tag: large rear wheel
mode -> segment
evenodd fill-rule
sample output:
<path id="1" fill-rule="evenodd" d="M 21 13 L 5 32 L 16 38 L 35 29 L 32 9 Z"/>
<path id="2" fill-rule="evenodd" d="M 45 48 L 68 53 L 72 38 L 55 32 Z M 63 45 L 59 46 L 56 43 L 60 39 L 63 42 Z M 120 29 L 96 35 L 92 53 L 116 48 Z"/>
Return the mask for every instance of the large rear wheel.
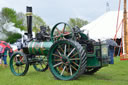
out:
<path id="1" fill-rule="evenodd" d="M 72 80 L 78 78 L 78 76 L 79 76 L 84 72 L 86 65 L 87 60 L 85 51 L 81 45 L 77 42 L 70 40 L 62 40 L 55 42 L 50 49 L 48 58 L 48 62 L 51 73 L 53 74 L 56 79 L 65 80 Z"/>

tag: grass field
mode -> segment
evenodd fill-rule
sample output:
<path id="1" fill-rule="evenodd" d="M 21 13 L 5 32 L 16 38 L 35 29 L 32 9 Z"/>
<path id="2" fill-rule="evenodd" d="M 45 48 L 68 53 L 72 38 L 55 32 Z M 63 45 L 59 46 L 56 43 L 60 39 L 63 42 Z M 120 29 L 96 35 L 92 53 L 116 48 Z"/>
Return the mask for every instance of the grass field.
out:
<path id="1" fill-rule="evenodd" d="M 51 71 L 41 72 L 36 72 L 32 66 L 30 66 L 30 68 L 28 72 L 25 76 L 14 76 L 10 71 L 9 67 L 5 68 L 0 67 L 0 85 L 128 85 L 128 61 L 120 61 L 119 58 L 115 58 L 115 63 L 114 65 L 110 65 L 107 67 L 105 67 L 101 69 L 93 75 L 84 75 L 80 76 L 77 80 L 68 81 L 56 80 L 52 75 L 50 72 Z"/>

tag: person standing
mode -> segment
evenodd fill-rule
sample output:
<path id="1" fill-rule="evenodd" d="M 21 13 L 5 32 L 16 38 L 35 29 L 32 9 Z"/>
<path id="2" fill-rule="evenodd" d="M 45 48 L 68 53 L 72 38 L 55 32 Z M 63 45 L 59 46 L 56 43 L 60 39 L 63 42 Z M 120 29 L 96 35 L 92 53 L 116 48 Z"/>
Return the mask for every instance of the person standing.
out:
<path id="1" fill-rule="evenodd" d="M 0 66 L 4 65 L 2 63 L 2 61 L 4 52 L 4 48 L 5 48 L 1 43 L 0 46 Z"/>
<path id="2" fill-rule="evenodd" d="M 7 55 L 9 52 L 9 56 L 10 58 L 13 52 L 13 51 L 11 47 L 8 48 L 7 46 L 5 49 L 4 47 L 3 59 L 4 63 L 4 67 L 7 67 L 8 66 L 7 61 Z"/>
<path id="3" fill-rule="evenodd" d="M 109 64 L 114 64 L 114 46 L 109 45 L 109 52 L 110 60 Z"/>
<path id="4" fill-rule="evenodd" d="M 0 52 L 0 66 L 2 66 L 2 57 Z"/>
<path id="5" fill-rule="evenodd" d="M 110 56 L 110 60 L 109 64 L 114 64 L 114 59 L 115 47 L 117 47 L 119 45 L 116 43 L 117 42 L 112 39 L 108 39 L 104 41 L 106 41 L 106 45 L 107 43 L 109 47 L 107 48 L 109 48 L 108 51 L 108 55 Z"/>
<path id="6" fill-rule="evenodd" d="M 1 45 L 0 46 L 0 67 L 2 64 L 2 52 L 1 54 L 2 49 L 3 49 Z"/>
<path id="7" fill-rule="evenodd" d="M 4 48 L 3 59 L 4 63 L 4 67 L 7 67 L 8 66 L 7 61 L 7 48 Z"/>

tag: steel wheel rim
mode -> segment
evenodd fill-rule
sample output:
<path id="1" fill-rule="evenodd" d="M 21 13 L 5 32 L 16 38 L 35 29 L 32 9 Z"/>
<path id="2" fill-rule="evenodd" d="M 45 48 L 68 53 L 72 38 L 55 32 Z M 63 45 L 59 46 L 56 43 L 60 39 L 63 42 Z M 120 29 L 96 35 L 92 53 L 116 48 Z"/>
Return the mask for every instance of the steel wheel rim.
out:
<path id="1" fill-rule="evenodd" d="M 71 43 L 65 41 L 65 42 L 58 43 L 61 45 L 57 46 L 57 45 L 53 48 L 51 53 L 50 56 L 49 63 L 50 63 L 49 65 L 53 73 L 59 78 L 63 80 L 68 80 L 72 78 L 77 75 L 80 68 L 80 63 L 81 65 L 79 53 L 77 52 L 79 52 L 75 45 L 74 45 Z M 57 48 L 61 48 L 57 51 L 59 52 L 57 53 L 53 50 L 59 49 Z M 65 52 L 67 48 L 68 51 L 69 49 L 69 53 L 67 52 Z M 67 55 L 66 58 L 67 56 L 66 60 L 64 57 L 66 56 L 64 55 Z M 65 45 L 62 47 L 60 46 Z M 63 49 L 63 54 L 62 52 Z M 70 46 L 70 50 L 69 48 Z M 64 44 L 65 43 L 67 44 Z"/>
<path id="2" fill-rule="evenodd" d="M 23 74 L 25 70 L 27 65 L 26 64 L 27 61 L 25 57 L 18 53 L 17 53 L 13 55 L 11 60 L 10 61 L 10 66 L 11 70 L 13 73 L 14 74 L 17 76 L 22 75 Z"/>

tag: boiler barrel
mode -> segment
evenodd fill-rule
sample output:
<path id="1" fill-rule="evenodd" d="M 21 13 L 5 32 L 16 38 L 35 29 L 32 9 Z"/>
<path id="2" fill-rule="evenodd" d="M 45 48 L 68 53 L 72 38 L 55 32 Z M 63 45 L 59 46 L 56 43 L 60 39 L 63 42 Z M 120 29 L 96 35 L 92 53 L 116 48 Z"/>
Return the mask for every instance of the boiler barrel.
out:
<path id="1" fill-rule="evenodd" d="M 42 55 L 47 55 L 49 51 L 49 50 L 53 43 L 51 42 L 36 42 L 32 41 L 34 42 L 29 42 L 28 47 L 29 54 Z"/>

